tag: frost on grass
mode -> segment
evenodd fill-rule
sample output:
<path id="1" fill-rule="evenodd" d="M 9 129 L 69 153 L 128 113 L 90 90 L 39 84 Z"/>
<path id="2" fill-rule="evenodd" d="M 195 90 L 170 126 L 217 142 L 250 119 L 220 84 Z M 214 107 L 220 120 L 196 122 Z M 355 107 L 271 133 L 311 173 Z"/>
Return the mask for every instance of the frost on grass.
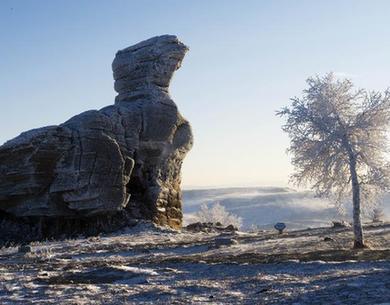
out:
<path id="1" fill-rule="evenodd" d="M 161 229 L 142 222 L 139 226 L 125 230 L 120 233 L 70 240 L 31 243 L 31 253 L 19 253 L 17 247 L 0 248 L 0 305 L 27 304 L 110 304 L 255 304 L 380 304 L 390 301 L 390 223 L 374 224 L 364 227 L 372 249 L 350 250 L 352 228 L 320 228 L 288 232 L 280 235 L 272 231 L 253 232 L 216 233 L 192 233 Z M 234 238 L 238 242 L 222 247 L 213 247 L 219 238 Z M 329 241 L 325 241 L 325 237 L 330 237 Z"/>
<path id="2" fill-rule="evenodd" d="M 237 228 L 240 228 L 242 225 L 242 218 L 235 215 L 226 211 L 224 207 L 218 203 L 215 203 L 211 208 L 206 204 L 202 204 L 201 209 L 195 215 L 194 220 L 203 223 L 219 223 L 225 226 L 232 225 Z"/>
<path id="3" fill-rule="evenodd" d="M 291 179 L 298 185 L 310 185 L 317 195 L 332 198 L 340 204 L 351 198 L 353 207 L 354 248 L 365 248 L 362 226 L 362 214 L 375 208 L 379 198 L 390 189 L 390 164 L 387 159 L 388 151 L 388 129 L 390 125 L 390 90 L 379 92 L 355 89 L 353 84 L 349 79 L 340 80 L 336 79 L 333 74 L 329 73 L 323 77 L 312 77 L 307 80 L 308 88 L 304 90 L 302 98 L 293 98 L 290 106 L 282 108 L 278 115 L 285 117 L 286 121 L 282 128 L 289 136 L 291 142 L 289 150 L 292 156 L 292 161 L 295 171 Z"/>

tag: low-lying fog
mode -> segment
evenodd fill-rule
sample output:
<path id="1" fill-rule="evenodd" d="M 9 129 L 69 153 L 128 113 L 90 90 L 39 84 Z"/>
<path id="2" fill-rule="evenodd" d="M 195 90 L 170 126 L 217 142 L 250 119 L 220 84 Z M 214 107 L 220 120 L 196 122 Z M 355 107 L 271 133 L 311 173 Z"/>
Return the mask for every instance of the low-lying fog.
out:
<path id="1" fill-rule="evenodd" d="M 290 188 L 274 187 L 239 187 L 235 188 L 206 189 L 192 190 L 184 190 L 183 195 L 184 222 L 187 224 L 196 221 L 194 214 L 199 211 L 202 204 L 205 203 L 211 206 L 216 203 L 221 204 L 229 212 L 241 217 L 243 221 L 243 229 L 249 229 L 253 224 L 261 228 L 271 228 L 277 222 L 285 222 L 288 228 L 292 228 L 296 229 L 329 225 L 331 221 L 341 219 L 336 209 L 329 200 L 319 198 L 315 198 L 313 193 L 306 191 L 296 191 Z M 390 208 L 387 202 L 390 201 L 390 195 L 387 195 L 382 206 L 385 214 L 385 219 L 390 219 Z"/>

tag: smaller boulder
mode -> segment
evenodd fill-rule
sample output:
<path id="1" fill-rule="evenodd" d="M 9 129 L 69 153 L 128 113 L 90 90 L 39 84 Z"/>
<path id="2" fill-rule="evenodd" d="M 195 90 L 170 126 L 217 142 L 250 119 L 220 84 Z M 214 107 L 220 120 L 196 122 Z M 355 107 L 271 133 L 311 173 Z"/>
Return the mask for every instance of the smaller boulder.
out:
<path id="1" fill-rule="evenodd" d="M 332 221 L 333 227 L 334 228 L 345 228 L 350 227 L 350 224 L 347 222 L 343 220 L 341 221 Z"/>
<path id="2" fill-rule="evenodd" d="M 324 240 L 326 242 L 332 242 L 335 240 L 333 238 L 329 237 L 324 237 L 323 241 Z"/>
<path id="3" fill-rule="evenodd" d="M 24 253 L 22 254 L 29 253 L 30 253 L 32 249 L 30 245 L 26 244 L 19 246 L 18 251 L 20 253 Z"/>
<path id="4" fill-rule="evenodd" d="M 239 230 L 238 229 L 238 228 L 231 224 L 229 225 L 225 228 L 223 229 L 226 231 L 234 232 Z"/>
<path id="5" fill-rule="evenodd" d="M 233 245 L 238 244 L 238 241 L 232 238 L 224 237 L 217 237 L 215 240 L 215 247 L 219 248 L 225 246 L 229 246 Z"/>
<path id="6" fill-rule="evenodd" d="M 239 231 L 237 230 L 239 229 L 232 225 L 229 225 L 225 227 L 220 223 L 219 222 L 215 223 L 210 222 L 204 223 L 200 222 L 196 222 L 188 225 L 184 228 L 188 231 L 193 232 L 203 232 L 207 233 L 218 232 L 232 232 Z"/>

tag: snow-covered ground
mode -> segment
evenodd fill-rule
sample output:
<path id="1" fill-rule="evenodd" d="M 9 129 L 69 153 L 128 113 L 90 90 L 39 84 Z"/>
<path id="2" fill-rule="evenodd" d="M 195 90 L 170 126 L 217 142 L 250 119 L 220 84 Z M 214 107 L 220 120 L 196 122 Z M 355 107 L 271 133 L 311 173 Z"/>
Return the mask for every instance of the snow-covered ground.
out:
<path id="1" fill-rule="evenodd" d="M 194 214 L 200 210 L 200 206 L 204 203 L 211 205 L 218 203 L 225 207 L 227 211 L 241 217 L 243 221 L 243 228 L 246 229 L 254 225 L 260 228 L 264 228 L 271 229 L 276 222 L 285 222 L 289 228 L 300 229 L 329 225 L 331 221 L 340 218 L 334 206 L 326 199 L 315 198 L 313 193 L 306 191 L 297 191 L 289 188 L 279 187 L 236 187 L 232 188 L 222 188 L 208 189 L 186 190 L 183 193 L 184 207 L 184 219 L 187 224 L 195 221 Z M 385 196 L 383 206 L 386 218 L 390 221 L 390 195 Z"/>
<path id="2" fill-rule="evenodd" d="M 356 251 L 351 249 L 352 233 L 350 229 L 321 228 L 289 232 L 279 235 L 272 231 L 208 233 L 177 232 L 166 229 L 159 229 L 145 223 L 116 234 L 71 240 L 33 243 L 31 253 L 19 253 L 16 247 L 0 249 L 0 304 L 176 304 L 379 304 L 390 302 L 390 224 L 366 226 L 366 236 L 371 249 Z"/>

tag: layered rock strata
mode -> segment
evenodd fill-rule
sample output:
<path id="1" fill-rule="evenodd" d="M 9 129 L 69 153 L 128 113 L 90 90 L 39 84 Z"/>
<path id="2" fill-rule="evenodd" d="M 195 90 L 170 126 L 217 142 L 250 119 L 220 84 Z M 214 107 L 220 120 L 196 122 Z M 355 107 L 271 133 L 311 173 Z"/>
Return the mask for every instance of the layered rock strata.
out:
<path id="1" fill-rule="evenodd" d="M 26 230 L 35 231 L 31 235 L 40 238 L 72 232 L 79 233 L 113 230 L 139 219 L 153 220 L 157 224 L 180 228 L 182 219 L 180 173 L 183 160 L 192 145 L 192 132 L 189 124 L 181 115 L 169 94 L 168 88 L 174 72 L 179 68 L 188 48 L 174 36 L 164 35 L 147 40 L 117 52 L 112 66 L 117 94 L 115 104 L 102 109 L 84 112 L 57 126 L 51 126 L 28 131 L 0 146 L 0 222 Z M 11 231 L 4 232 L 3 226 L 1 235 L 13 236 Z"/>

